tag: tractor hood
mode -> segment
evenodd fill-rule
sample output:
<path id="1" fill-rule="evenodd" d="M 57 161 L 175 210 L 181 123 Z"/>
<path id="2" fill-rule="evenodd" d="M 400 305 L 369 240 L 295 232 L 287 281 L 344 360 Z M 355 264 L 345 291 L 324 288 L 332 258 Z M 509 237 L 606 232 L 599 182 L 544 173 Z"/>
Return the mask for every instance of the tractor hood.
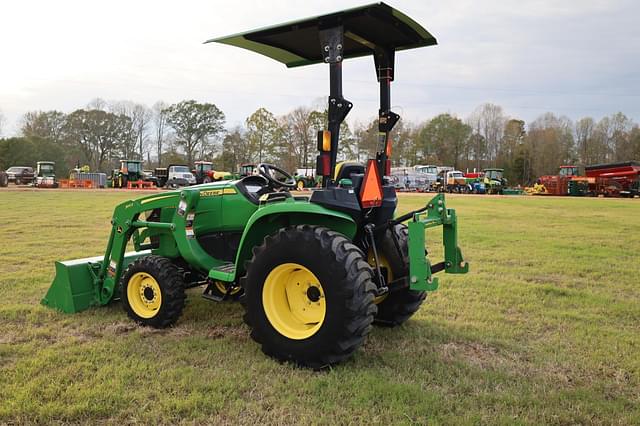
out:
<path id="1" fill-rule="evenodd" d="M 377 3 L 346 10 L 339 12 L 300 20 L 279 25 L 208 40 L 204 43 L 216 42 L 244 48 L 269 57 L 283 63 L 288 67 L 295 67 L 324 62 L 319 34 L 320 30 L 341 25 L 344 31 L 343 59 L 359 57 L 373 54 L 376 48 L 391 48 L 397 51 L 438 44 L 436 40 L 426 29 L 404 14 L 383 3 Z"/>

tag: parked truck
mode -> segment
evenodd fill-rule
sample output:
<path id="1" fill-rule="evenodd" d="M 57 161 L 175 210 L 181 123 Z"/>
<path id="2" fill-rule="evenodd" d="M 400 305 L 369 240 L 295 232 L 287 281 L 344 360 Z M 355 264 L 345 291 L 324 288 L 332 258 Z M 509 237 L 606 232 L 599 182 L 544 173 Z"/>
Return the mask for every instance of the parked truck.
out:
<path id="1" fill-rule="evenodd" d="M 165 168 L 161 167 L 155 169 L 154 174 L 156 181 L 156 185 L 159 187 L 164 187 L 175 188 L 197 184 L 197 177 L 190 171 L 188 166 L 172 164 Z"/>
<path id="2" fill-rule="evenodd" d="M 35 175 L 34 171 L 32 167 L 24 166 L 13 166 L 6 170 L 7 179 L 8 183 L 13 183 L 17 185 L 27 184 L 32 182 Z"/>
<path id="3" fill-rule="evenodd" d="M 467 192 L 467 187 L 466 180 L 464 176 L 463 172 L 456 170 L 442 170 L 439 175 L 439 184 L 440 182 L 439 191 L 442 192 L 453 192 L 462 193 Z"/>

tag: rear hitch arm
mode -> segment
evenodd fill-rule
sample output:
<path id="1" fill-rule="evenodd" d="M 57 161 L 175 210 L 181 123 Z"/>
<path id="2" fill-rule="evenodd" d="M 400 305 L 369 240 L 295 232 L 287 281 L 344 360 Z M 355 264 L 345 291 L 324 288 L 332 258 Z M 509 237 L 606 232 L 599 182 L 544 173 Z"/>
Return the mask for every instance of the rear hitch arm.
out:
<path id="1" fill-rule="evenodd" d="M 446 208 L 444 194 L 438 194 L 428 202 L 425 207 L 397 218 L 395 222 L 411 219 L 408 224 L 409 242 L 409 285 L 411 290 L 424 291 L 432 291 L 438 289 L 438 278 L 432 275 L 442 270 L 446 273 L 460 274 L 467 273 L 470 265 L 463 259 L 462 253 L 457 243 L 457 221 L 455 210 Z M 443 225 L 444 261 L 433 266 L 425 255 L 425 229 Z"/>
<path id="2" fill-rule="evenodd" d="M 376 296 L 380 296 L 389 292 L 389 288 L 383 275 L 381 271 L 378 253 L 375 240 L 375 227 L 372 223 L 365 226 L 365 231 L 366 235 L 369 239 L 369 244 L 372 250 L 374 256 L 375 268 L 375 272 L 374 270 L 376 285 L 377 285 Z"/>

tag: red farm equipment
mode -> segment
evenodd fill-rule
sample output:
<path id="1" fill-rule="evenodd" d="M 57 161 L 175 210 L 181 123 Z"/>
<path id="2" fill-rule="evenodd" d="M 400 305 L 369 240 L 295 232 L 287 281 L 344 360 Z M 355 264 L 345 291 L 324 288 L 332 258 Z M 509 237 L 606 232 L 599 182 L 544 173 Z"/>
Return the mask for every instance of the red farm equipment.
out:
<path id="1" fill-rule="evenodd" d="M 633 197 L 640 194 L 640 163 L 631 161 L 625 162 L 593 165 L 582 167 L 569 165 L 560 167 L 559 174 L 554 176 L 550 175 L 540 177 L 533 193 L 547 195 L 597 196 L 614 197 L 622 196 Z"/>
<path id="2" fill-rule="evenodd" d="M 540 194 L 551 195 L 569 195 L 569 183 L 573 178 L 581 175 L 579 172 L 579 166 L 570 165 L 560 166 L 559 175 L 547 175 L 540 177 L 537 183 L 543 185 L 546 191 L 539 192 Z"/>
<path id="3" fill-rule="evenodd" d="M 591 165 L 585 167 L 586 175 L 589 182 L 589 190 L 596 195 L 613 196 L 622 196 L 633 197 L 640 194 L 639 190 L 640 186 L 640 163 L 633 161 L 625 162 Z"/>

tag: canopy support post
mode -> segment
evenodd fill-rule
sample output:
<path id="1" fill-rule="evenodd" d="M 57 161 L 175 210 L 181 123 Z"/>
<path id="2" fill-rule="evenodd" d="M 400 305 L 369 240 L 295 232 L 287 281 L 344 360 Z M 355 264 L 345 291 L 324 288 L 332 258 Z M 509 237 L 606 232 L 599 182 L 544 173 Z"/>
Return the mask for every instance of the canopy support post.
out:
<path id="1" fill-rule="evenodd" d="M 331 138 L 331 150 L 327 153 L 321 152 L 320 157 L 323 155 L 329 155 L 329 171 L 325 170 L 323 174 L 322 185 L 325 188 L 333 184 L 333 177 L 336 165 L 340 127 L 352 107 L 352 103 L 344 98 L 342 92 L 342 71 L 343 49 L 343 41 L 344 31 L 342 26 L 338 26 L 320 30 L 319 33 L 322 54 L 325 62 L 329 64 L 330 90 L 328 101 L 328 128 Z M 318 162 L 322 161 L 319 157 Z"/>
<path id="2" fill-rule="evenodd" d="M 380 97 L 379 120 L 378 126 L 379 132 L 379 138 L 378 149 L 376 155 L 376 160 L 381 180 L 390 173 L 388 165 L 392 154 L 392 142 L 390 136 L 391 131 L 400 118 L 399 115 L 391 111 L 391 83 L 394 79 L 394 62 L 395 50 L 392 48 L 386 48 L 376 47 L 374 54 L 374 62 L 377 78 L 380 88 Z"/>

